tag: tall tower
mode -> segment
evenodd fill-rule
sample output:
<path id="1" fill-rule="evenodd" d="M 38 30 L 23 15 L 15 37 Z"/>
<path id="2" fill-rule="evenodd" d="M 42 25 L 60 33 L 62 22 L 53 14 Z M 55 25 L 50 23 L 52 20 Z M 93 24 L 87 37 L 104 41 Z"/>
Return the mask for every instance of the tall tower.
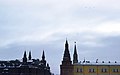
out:
<path id="1" fill-rule="evenodd" d="M 72 72 L 73 74 L 72 70 L 73 72 L 73 68 L 71 59 L 69 51 L 69 45 L 67 40 L 66 39 L 65 45 L 65 49 L 62 63 L 60 66 L 60 75 L 73 75 Z"/>
<path id="2" fill-rule="evenodd" d="M 45 54 L 43 49 L 42 60 L 45 60 Z"/>
<path id="3" fill-rule="evenodd" d="M 63 59 L 62 64 L 65 65 L 71 65 L 72 63 L 69 51 L 69 45 L 67 40 L 66 39 L 65 48 Z"/>
<path id="4" fill-rule="evenodd" d="M 75 43 L 74 49 L 73 60 L 73 64 L 78 63 L 78 56 L 76 46 L 76 41 Z"/>
<path id="5" fill-rule="evenodd" d="M 27 61 L 27 57 L 26 52 L 25 50 L 23 58 L 23 62 L 26 63 Z"/>
<path id="6" fill-rule="evenodd" d="M 31 60 L 32 59 L 31 52 L 30 50 L 29 53 L 28 59 Z"/>
<path id="7" fill-rule="evenodd" d="M 44 50 L 43 51 L 41 63 L 44 65 L 42 66 L 46 66 L 46 63 Z"/>

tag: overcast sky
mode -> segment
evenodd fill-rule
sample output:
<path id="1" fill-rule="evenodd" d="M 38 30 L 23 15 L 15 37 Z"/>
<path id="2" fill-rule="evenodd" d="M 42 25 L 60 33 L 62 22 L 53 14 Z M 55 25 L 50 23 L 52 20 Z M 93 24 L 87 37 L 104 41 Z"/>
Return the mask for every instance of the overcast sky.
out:
<path id="1" fill-rule="evenodd" d="M 83 61 L 84 57 L 86 60 L 95 61 L 96 59 L 100 59 L 98 61 L 100 62 L 104 60 L 105 62 L 112 61 L 112 62 L 116 61 L 120 62 L 120 0 L 0 0 L 0 60 L 22 59 L 23 53 L 26 49 L 27 53 L 31 50 L 32 52 L 32 57 L 41 59 L 41 55 L 43 50 L 45 50 L 46 58 L 47 62 L 50 64 L 51 70 L 54 74 L 59 74 L 59 67 L 61 63 L 63 55 L 64 48 L 64 44 L 67 37 L 68 40 L 70 45 L 70 49 L 71 59 L 73 53 L 74 41 L 78 42 L 77 43 L 77 48 L 79 57 L 79 61 Z"/>

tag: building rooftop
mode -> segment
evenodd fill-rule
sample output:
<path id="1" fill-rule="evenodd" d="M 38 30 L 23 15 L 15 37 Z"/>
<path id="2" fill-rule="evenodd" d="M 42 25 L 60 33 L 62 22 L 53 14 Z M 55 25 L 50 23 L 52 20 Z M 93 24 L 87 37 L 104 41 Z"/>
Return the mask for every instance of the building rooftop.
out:
<path id="1" fill-rule="evenodd" d="M 105 61 L 100 62 L 96 61 L 96 62 L 85 61 L 81 62 L 81 61 L 78 63 L 73 64 L 76 65 L 120 65 L 120 62 L 115 62 L 117 61 L 113 62 L 109 62 L 111 61 L 107 62 L 103 62 Z"/>

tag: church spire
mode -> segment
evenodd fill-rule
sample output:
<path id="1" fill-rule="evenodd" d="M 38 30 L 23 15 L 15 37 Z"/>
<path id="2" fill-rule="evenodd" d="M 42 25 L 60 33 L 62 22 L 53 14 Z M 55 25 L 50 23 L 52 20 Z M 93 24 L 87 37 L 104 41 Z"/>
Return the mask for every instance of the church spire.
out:
<path id="1" fill-rule="evenodd" d="M 45 60 L 45 56 L 44 51 L 43 49 L 42 60 Z"/>
<path id="2" fill-rule="evenodd" d="M 32 59 L 31 52 L 30 50 L 29 53 L 28 59 L 31 60 Z"/>
<path id="3" fill-rule="evenodd" d="M 23 58 L 23 62 L 27 62 L 27 57 L 26 52 L 25 50 Z"/>
<path id="4" fill-rule="evenodd" d="M 46 63 L 44 50 L 43 51 L 42 58 L 41 62 L 44 67 L 46 66 Z"/>
<path id="5" fill-rule="evenodd" d="M 73 60 L 73 64 L 76 63 L 78 63 L 78 56 L 76 46 L 76 41 L 75 44 L 74 49 Z"/>
<path id="6" fill-rule="evenodd" d="M 68 65 L 69 64 L 70 65 L 71 64 L 71 60 L 69 50 L 69 45 L 67 40 L 66 38 L 65 49 L 63 59 L 62 64 Z"/>

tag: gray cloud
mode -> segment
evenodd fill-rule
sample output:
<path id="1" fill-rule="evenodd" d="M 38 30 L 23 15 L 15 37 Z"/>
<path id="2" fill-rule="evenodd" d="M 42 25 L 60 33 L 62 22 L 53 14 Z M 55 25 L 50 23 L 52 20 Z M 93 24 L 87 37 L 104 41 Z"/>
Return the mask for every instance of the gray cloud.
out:
<path id="1" fill-rule="evenodd" d="M 62 0 L 58 1 L 54 0 L 49 0 L 45 1 L 39 0 L 1 0 L 0 3 L 0 55 L 0 59 L 17 59 L 15 58 L 21 59 L 24 50 L 32 50 L 33 56 L 35 58 L 40 58 L 41 56 L 42 50 L 44 49 L 46 53 L 46 58 L 50 64 L 51 66 L 52 72 L 57 73 L 59 73 L 59 66 L 61 62 L 64 49 L 64 42 L 66 37 L 68 38 L 70 45 L 70 52 L 72 55 L 73 51 L 74 41 L 77 41 L 77 46 L 80 58 L 81 62 L 84 57 L 89 60 L 93 61 L 97 59 L 97 57 L 100 61 L 103 60 L 107 61 L 110 60 L 114 60 L 112 61 L 118 60 L 119 62 L 119 49 L 120 25 L 119 27 L 120 21 L 119 15 L 120 11 L 120 4 L 119 6 L 120 1 L 116 0 L 108 0 L 104 1 L 100 0 L 73 0 L 75 1 Z M 57 66 L 55 65 L 53 64 L 57 64 Z"/>

